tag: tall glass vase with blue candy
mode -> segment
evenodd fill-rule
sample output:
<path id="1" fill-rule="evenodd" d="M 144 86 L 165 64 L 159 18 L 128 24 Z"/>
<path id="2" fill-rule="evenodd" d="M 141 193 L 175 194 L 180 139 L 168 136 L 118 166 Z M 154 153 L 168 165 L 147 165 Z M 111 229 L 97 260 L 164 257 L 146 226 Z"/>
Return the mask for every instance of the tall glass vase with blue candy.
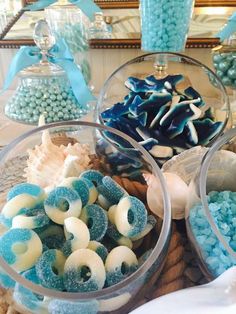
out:
<path id="1" fill-rule="evenodd" d="M 59 122 L 36 128 L 16 139 L 0 152 L 0 202 L 1 206 L 0 219 L 0 284 L 9 290 L 11 305 L 21 313 L 70 314 L 122 313 L 126 314 L 143 299 L 143 295 L 148 291 L 150 295 L 153 288 L 160 282 L 159 278 L 169 246 L 171 231 L 171 213 L 169 196 L 163 174 L 153 159 L 144 148 L 124 133 L 98 124 L 79 121 Z M 113 134 L 129 144 L 139 156 L 130 154 L 130 160 L 145 165 L 141 170 L 146 178 L 151 177 L 159 185 L 158 194 L 162 204 L 163 221 L 151 213 L 146 204 L 148 193 L 146 184 L 141 180 L 125 180 L 121 177 L 112 177 L 112 163 L 104 165 L 103 155 L 96 155 L 96 143 L 94 139 L 94 132 Z M 64 144 L 58 145 L 58 135 L 64 132 Z"/>
<path id="2" fill-rule="evenodd" d="M 236 129 L 231 129 L 218 139 L 208 151 L 202 163 L 199 171 L 189 186 L 188 200 L 187 204 L 186 220 L 188 235 L 194 249 L 198 256 L 200 265 L 208 278 L 213 279 L 220 275 L 229 268 L 236 265 L 236 187 L 235 183 L 236 173 Z"/>
<path id="3" fill-rule="evenodd" d="M 19 122 L 31 124 L 37 124 L 41 113 L 45 116 L 46 123 L 64 120 L 74 120 L 80 118 L 89 112 L 90 108 L 89 102 L 94 99 L 89 89 L 79 68 L 74 62 L 67 45 L 64 40 L 56 41 L 47 24 L 44 20 L 40 20 L 36 25 L 34 35 L 34 39 L 37 47 L 22 47 L 18 52 L 14 58 L 11 65 L 5 82 L 4 89 L 8 88 L 15 74 L 18 74 L 19 80 L 19 85 L 14 95 L 7 103 L 5 107 L 5 113 L 9 118 Z"/>
<path id="4" fill-rule="evenodd" d="M 215 70 L 216 74 L 220 77 L 223 83 L 226 87 L 230 97 L 231 109 L 232 109 L 233 125 L 236 125 L 236 14 L 233 14 L 229 19 L 227 24 L 223 28 L 216 36 L 220 38 L 222 44 L 212 49 L 212 55 L 213 63 Z"/>
<path id="5" fill-rule="evenodd" d="M 74 57 L 77 64 L 80 65 L 83 74 L 87 83 L 91 80 L 91 71 L 87 56 L 87 52 L 89 48 L 88 39 L 88 31 L 90 24 L 89 18 L 85 15 L 81 9 L 69 1 L 62 0 L 57 2 L 54 4 L 45 8 L 46 19 L 48 22 L 53 32 L 57 38 L 64 38 L 68 45 Z"/>
<path id="6" fill-rule="evenodd" d="M 217 76 L 208 68 L 196 60 L 177 53 L 160 53 L 142 55 L 129 61 L 113 72 L 104 85 L 100 93 L 97 104 L 97 117 L 100 123 L 117 129 L 127 134 L 140 143 L 155 159 L 160 166 L 178 153 L 195 146 L 209 146 L 223 132 L 227 125 L 230 111 L 228 97 L 224 86 Z M 106 135 L 120 153 L 118 156 L 104 146 L 102 136 L 97 145 L 99 150 L 106 152 L 107 159 L 113 159 L 113 171 L 119 173 L 119 169 L 126 169 L 128 175 L 138 174 L 139 164 L 130 162 L 127 154 L 130 150 L 129 146 L 118 138 L 107 133 Z M 166 61 L 168 65 L 168 74 L 160 68 L 160 60 Z M 214 86 L 209 79 L 209 75 L 213 76 L 217 82 Z M 159 61 L 156 67 L 156 60 Z"/>
<path id="7" fill-rule="evenodd" d="M 140 0 L 141 18 L 142 50 L 147 51 L 165 51 L 180 52 L 184 50 L 191 18 L 193 10 L 194 0 Z"/>

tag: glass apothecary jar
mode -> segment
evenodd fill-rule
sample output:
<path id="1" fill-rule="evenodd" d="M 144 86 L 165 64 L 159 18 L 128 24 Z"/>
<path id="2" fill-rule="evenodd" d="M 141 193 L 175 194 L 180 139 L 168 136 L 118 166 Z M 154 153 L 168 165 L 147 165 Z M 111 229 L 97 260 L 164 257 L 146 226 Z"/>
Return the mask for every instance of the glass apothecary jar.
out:
<path id="1" fill-rule="evenodd" d="M 114 284 L 107 284 L 101 289 L 95 291 L 79 292 L 60 291 L 39 282 L 35 273 L 35 266 L 28 271 L 18 272 L 14 269 L 14 265 L 5 261 L 6 255 L 0 257 L 0 265 L 1 269 L 0 276 L 1 284 L 8 284 L 9 292 L 12 297 L 12 305 L 21 312 L 27 311 L 31 313 L 59 313 L 63 314 L 74 313 L 82 313 L 95 314 L 99 312 L 119 313 L 128 313 L 130 308 L 135 305 L 145 292 L 153 287 L 153 282 L 157 281 L 167 254 L 171 231 L 171 218 L 170 203 L 163 175 L 153 159 L 142 147 L 131 138 L 116 130 L 98 124 L 83 122 L 72 121 L 68 122 L 60 122 L 33 129 L 15 140 L 0 152 L 0 179 L 1 185 L 0 202 L 3 206 L 6 202 L 6 196 L 12 186 L 26 181 L 25 168 L 29 167 L 28 155 L 31 151 L 31 159 L 41 152 L 42 148 L 48 140 L 49 133 L 54 144 L 59 134 L 63 133 L 66 137 L 67 145 L 57 147 L 50 142 L 48 148 L 43 151 L 48 153 L 52 151 L 51 158 L 38 158 L 37 163 L 41 170 L 36 175 L 37 179 L 42 178 L 41 183 L 58 177 L 57 173 L 62 171 L 61 156 L 57 159 L 56 151 L 64 149 L 75 153 L 77 146 L 82 145 L 78 151 L 80 157 L 79 161 L 82 165 L 82 160 L 91 159 L 89 169 L 99 169 L 105 176 L 110 176 L 112 164 L 105 168 L 103 156 L 97 154 L 96 141 L 94 141 L 94 133 L 98 132 L 102 135 L 109 132 L 129 142 L 136 153 L 129 156 L 134 162 L 138 160 L 144 165 L 143 171 L 152 174 L 158 180 L 165 210 L 163 218 L 157 226 L 151 230 L 151 234 L 145 236 L 141 242 L 134 245 L 133 249 L 139 260 L 138 269 L 128 276 L 125 276 L 129 268 L 124 265 L 122 269 L 124 279 Z M 32 230 L 31 232 L 36 232 L 49 247 L 53 246 L 60 250 L 65 240 L 53 241 L 52 236 L 58 237 L 63 231 L 63 227 L 55 224 L 51 221 L 46 227 Z M 106 246 L 109 252 L 114 246 L 114 242 L 110 241 L 107 233 L 101 241 Z M 89 275 L 81 274 L 85 282 L 90 280 L 92 269 Z M 135 178 L 136 182 L 143 184 L 143 180 L 141 176 Z M 0 237 L 0 250 L 3 254 L 4 248 Z M 96 220 L 97 227 L 102 224 L 101 220 Z M 58 264 L 53 267 L 56 275 Z M 80 153 L 85 149 L 88 155 Z M 20 254 L 20 248 L 13 251 Z M 82 171 L 77 166 L 74 171 Z M 50 228 L 47 233 L 45 229 Z M 5 233 L 1 234 L 4 238 Z M 108 166 L 108 160 L 105 165 Z M 111 147 L 115 148 L 108 142 Z"/>
<path id="2" fill-rule="evenodd" d="M 199 171 L 189 186 L 188 201 L 186 211 L 186 220 L 188 236 L 197 255 L 203 271 L 208 278 L 212 279 L 220 275 L 227 269 L 236 265 L 236 238 L 235 234 L 236 226 L 236 187 L 235 183 L 236 173 L 236 129 L 231 129 L 219 138 L 208 151 L 203 160 Z"/>
<path id="3" fill-rule="evenodd" d="M 83 74 L 87 83 L 91 80 L 91 71 L 90 66 L 88 61 L 87 52 L 89 48 L 88 39 L 88 31 L 90 24 L 89 20 L 78 7 L 66 1 L 59 1 L 59 2 L 50 6 L 45 8 L 45 16 L 48 23 L 52 31 L 56 38 L 64 38 L 69 47 L 70 50 L 74 57 L 75 61 L 81 68 Z"/>
<path id="4" fill-rule="evenodd" d="M 142 50 L 155 52 L 156 51 L 162 51 L 179 52 L 184 51 L 191 18 L 193 12 L 194 0 L 158 0 L 160 1 L 152 0 L 140 0 L 141 20 L 141 34 Z"/>
<path id="5" fill-rule="evenodd" d="M 39 63 L 38 65 L 32 66 L 24 70 L 19 73 L 19 84 L 14 95 L 10 98 L 5 107 L 5 115 L 15 121 L 28 124 L 38 124 L 39 116 L 43 113 L 46 123 L 67 120 L 75 120 L 86 114 L 90 109 L 89 104 L 85 106 L 80 105 L 74 95 L 66 74 L 62 69 L 55 65 L 47 63 Z"/>

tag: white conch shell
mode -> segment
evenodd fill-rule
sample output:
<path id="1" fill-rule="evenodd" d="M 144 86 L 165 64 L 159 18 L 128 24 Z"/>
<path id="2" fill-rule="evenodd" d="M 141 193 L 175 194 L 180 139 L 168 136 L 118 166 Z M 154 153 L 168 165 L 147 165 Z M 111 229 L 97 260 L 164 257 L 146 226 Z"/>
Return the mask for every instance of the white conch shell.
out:
<path id="1" fill-rule="evenodd" d="M 187 184 L 177 175 L 173 173 L 163 173 L 165 179 L 171 202 L 171 206 L 172 216 L 173 219 L 183 219 L 185 216 L 185 208 L 187 200 L 187 196 L 188 188 Z M 164 213 L 163 204 L 163 196 L 161 190 L 160 182 L 154 175 L 150 174 L 143 174 L 148 186 L 147 193 L 147 203 L 152 212 L 163 219 L 163 211 Z"/>
<path id="2" fill-rule="evenodd" d="M 129 314 L 154 314 L 158 313 L 179 314 L 236 314 L 236 267 L 232 267 L 225 272 L 211 283 L 200 286 L 185 289 L 172 293 L 166 295 L 149 302 L 133 311 Z"/>
<path id="3" fill-rule="evenodd" d="M 38 146 L 37 144 L 33 149 L 28 150 L 28 154 L 27 167 L 25 170 L 25 175 L 27 182 L 39 185 L 40 186 L 49 190 L 53 188 L 66 177 L 74 177 L 78 176 L 85 170 L 89 168 L 90 159 L 89 156 L 90 150 L 89 145 L 77 143 L 72 145 L 72 144 L 58 146 L 53 143 L 50 136 L 48 130 L 45 130 L 42 135 L 42 144 Z"/>

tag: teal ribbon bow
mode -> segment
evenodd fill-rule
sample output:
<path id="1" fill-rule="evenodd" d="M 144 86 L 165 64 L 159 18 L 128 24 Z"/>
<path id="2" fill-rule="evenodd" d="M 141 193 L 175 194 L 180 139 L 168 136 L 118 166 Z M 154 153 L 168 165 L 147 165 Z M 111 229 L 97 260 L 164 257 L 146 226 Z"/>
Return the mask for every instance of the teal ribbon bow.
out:
<path id="1" fill-rule="evenodd" d="M 236 32 L 236 11 L 228 20 L 228 22 L 224 27 L 219 33 L 217 33 L 215 37 L 221 38 L 219 39 L 222 41 L 223 41 L 228 38 L 235 32 Z"/>
<path id="2" fill-rule="evenodd" d="M 93 0 L 69 0 L 70 3 L 75 5 L 82 10 L 85 15 L 91 20 L 93 20 L 94 16 L 94 13 L 99 12 L 101 12 L 101 9 L 95 4 Z M 57 0 L 40 0 L 35 3 L 31 5 L 26 6 L 25 9 L 26 10 L 35 11 L 43 9 L 52 4 L 57 2 Z"/>
<path id="3" fill-rule="evenodd" d="M 86 83 L 82 73 L 78 66 L 74 62 L 74 60 L 72 56 L 64 39 L 60 39 L 48 52 L 47 57 L 48 61 L 61 67 L 66 73 L 71 86 L 73 92 L 80 105 L 86 106 L 89 101 L 95 100 L 95 97 L 93 96 Z M 37 47 L 30 47 L 22 46 L 14 57 L 9 69 L 7 76 L 5 80 L 2 92 L 8 89 L 17 73 L 26 68 L 34 64 L 38 63 L 42 58 L 41 50 Z"/>

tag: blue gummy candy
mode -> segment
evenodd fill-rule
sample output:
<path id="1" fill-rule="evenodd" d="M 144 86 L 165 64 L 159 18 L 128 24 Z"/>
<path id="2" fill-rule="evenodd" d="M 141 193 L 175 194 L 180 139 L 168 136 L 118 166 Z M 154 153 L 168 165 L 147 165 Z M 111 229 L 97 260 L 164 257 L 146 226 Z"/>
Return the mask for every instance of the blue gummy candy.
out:
<path id="1" fill-rule="evenodd" d="M 57 262 L 57 253 L 55 249 L 51 249 L 49 250 L 44 252 L 39 259 L 35 267 L 37 275 L 41 284 L 45 287 L 58 290 L 63 292 L 64 288 L 63 275 L 58 273 L 57 269 L 57 273 L 53 271 L 53 267 L 55 267 L 55 263 Z"/>
<path id="2" fill-rule="evenodd" d="M 107 214 L 104 209 L 97 205 L 93 204 L 92 205 L 88 205 L 83 208 L 81 214 L 80 219 L 84 221 L 87 225 L 90 233 L 90 240 L 101 241 L 104 236 L 106 232 L 108 224 L 108 221 Z"/>
<path id="3" fill-rule="evenodd" d="M 75 302 L 54 299 L 49 303 L 48 310 L 50 314 L 97 314 L 99 310 L 99 302 L 95 300 L 90 300 L 89 302 L 85 302 L 73 301 Z"/>
<path id="4" fill-rule="evenodd" d="M 44 193 L 43 189 L 40 187 L 34 184 L 26 183 L 16 184 L 8 193 L 7 196 L 7 202 L 16 196 L 17 196 L 21 194 L 27 194 L 31 195 L 35 197 L 42 197 Z"/>

